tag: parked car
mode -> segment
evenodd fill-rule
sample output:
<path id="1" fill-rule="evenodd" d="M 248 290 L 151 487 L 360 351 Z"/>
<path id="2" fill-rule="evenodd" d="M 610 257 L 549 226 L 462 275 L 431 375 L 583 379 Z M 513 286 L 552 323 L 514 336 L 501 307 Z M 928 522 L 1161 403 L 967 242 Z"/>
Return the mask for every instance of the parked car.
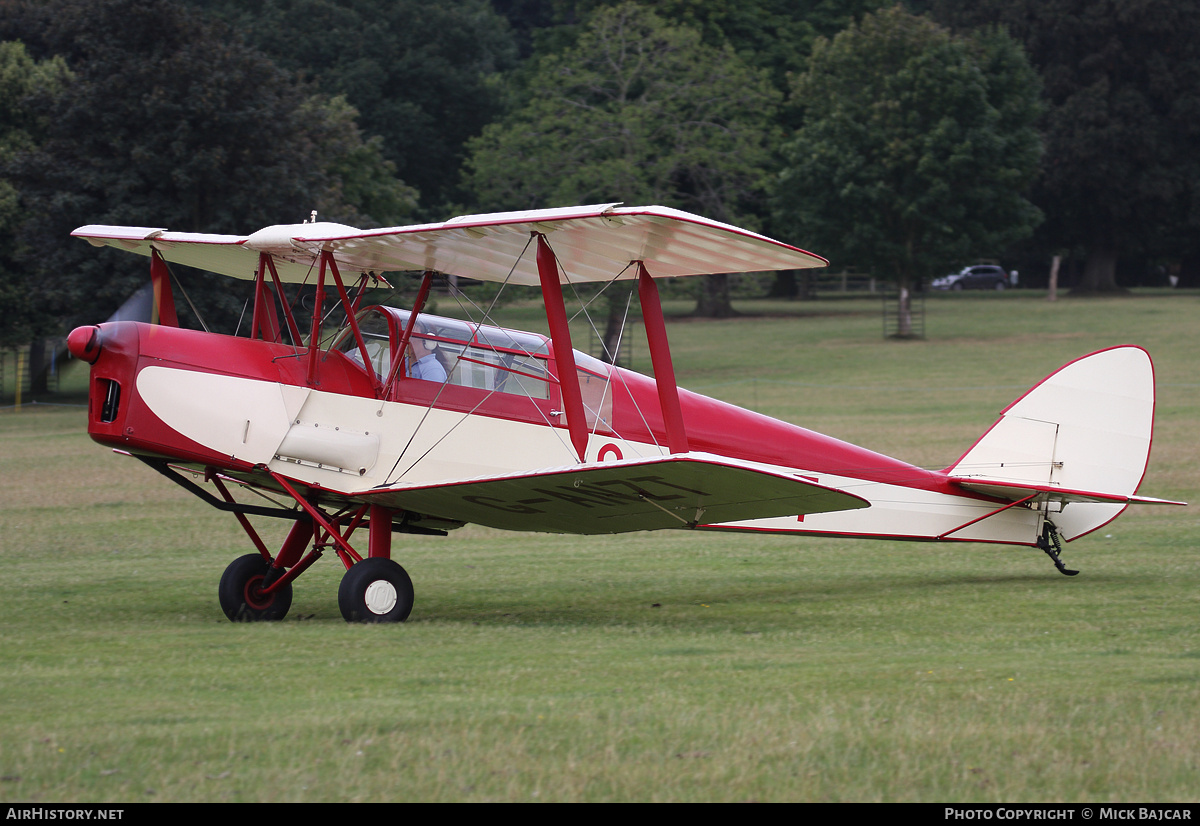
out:
<path id="1" fill-rule="evenodd" d="M 994 265 L 975 265 L 966 267 L 958 273 L 935 279 L 931 284 L 932 289 L 945 290 L 984 289 L 1003 290 L 1010 286 L 1009 275 L 1001 267 Z"/>

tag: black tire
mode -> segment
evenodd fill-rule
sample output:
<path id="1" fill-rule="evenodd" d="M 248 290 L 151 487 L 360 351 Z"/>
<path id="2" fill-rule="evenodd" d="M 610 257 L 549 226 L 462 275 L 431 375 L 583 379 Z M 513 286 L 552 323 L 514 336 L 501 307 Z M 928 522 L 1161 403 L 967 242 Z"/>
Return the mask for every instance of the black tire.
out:
<path id="1" fill-rule="evenodd" d="M 265 597 L 259 590 L 270 565 L 259 553 L 245 555 L 234 560 L 226 569 L 221 578 L 218 590 L 219 601 L 226 616 L 233 622 L 276 621 L 285 618 L 292 601 L 292 588 L 290 582 Z"/>
<path id="2" fill-rule="evenodd" d="M 339 587 L 338 604 L 346 622 L 383 623 L 402 622 L 409 617 L 414 601 L 414 589 L 407 572 L 397 563 L 389 559 L 377 558 L 367 558 L 353 565 L 344 576 Z"/>
<path id="3" fill-rule="evenodd" d="M 997 291 L 1002 291 L 1006 290 L 1007 286 L 1006 282 L 1002 281 L 996 281 L 994 288 Z"/>
<path id="4" fill-rule="evenodd" d="M 964 285 L 960 282 L 955 282 L 951 288 L 954 291 L 961 291 L 964 289 Z"/>

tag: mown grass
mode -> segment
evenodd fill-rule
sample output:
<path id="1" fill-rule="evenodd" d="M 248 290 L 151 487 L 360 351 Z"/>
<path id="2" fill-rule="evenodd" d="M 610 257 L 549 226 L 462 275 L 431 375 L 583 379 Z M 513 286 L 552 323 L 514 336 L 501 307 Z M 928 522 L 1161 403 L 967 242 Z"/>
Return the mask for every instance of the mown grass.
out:
<path id="1" fill-rule="evenodd" d="M 324 560 L 299 580 L 286 622 L 246 626 L 227 623 L 216 604 L 216 582 L 228 561 L 249 549 L 240 528 L 143 467 L 89 442 L 79 408 L 28 408 L 0 413 L 0 797 L 6 801 L 1195 801 L 1200 754 L 1200 575 L 1195 508 L 1142 508 L 1065 549 L 1078 578 L 1061 578 L 1042 554 L 1028 549 L 672 532 L 591 538 L 514 534 L 469 527 L 446 538 L 403 538 L 396 551 L 417 585 L 417 605 L 408 624 L 384 628 L 345 625 L 335 604 L 340 565 Z M 1063 362 L 1105 345 L 1140 343 L 1154 355 L 1159 385 L 1155 446 L 1143 493 L 1195 502 L 1200 492 L 1200 380 L 1195 361 L 1197 296 L 1147 293 L 1122 300 L 1046 302 L 1037 294 L 930 299 L 926 341 L 884 342 L 876 303 L 742 304 L 746 316 L 722 322 L 676 321 L 668 327 L 682 385 L 933 467 L 951 463 L 1011 399 Z M 282 525 L 265 524 L 272 541 L 282 540 Z M 504 311 L 519 320 L 530 310 L 515 305 Z"/>

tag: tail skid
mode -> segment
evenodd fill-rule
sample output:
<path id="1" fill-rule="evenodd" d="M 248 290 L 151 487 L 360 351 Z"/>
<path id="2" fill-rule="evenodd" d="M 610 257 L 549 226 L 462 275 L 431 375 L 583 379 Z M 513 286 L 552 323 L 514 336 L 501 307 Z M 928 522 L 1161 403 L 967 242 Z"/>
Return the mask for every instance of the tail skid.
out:
<path id="1" fill-rule="evenodd" d="M 1061 546 L 1056 528 L 1052 522 L 1045 520 L 1043 527 L 1042 534 L 1037 544 L 1050 558 L 1059 572 L 1066 576 L 1074 576 L 1078 574 L 1078 570 L 1067 569 L 1060 558 Z"/>

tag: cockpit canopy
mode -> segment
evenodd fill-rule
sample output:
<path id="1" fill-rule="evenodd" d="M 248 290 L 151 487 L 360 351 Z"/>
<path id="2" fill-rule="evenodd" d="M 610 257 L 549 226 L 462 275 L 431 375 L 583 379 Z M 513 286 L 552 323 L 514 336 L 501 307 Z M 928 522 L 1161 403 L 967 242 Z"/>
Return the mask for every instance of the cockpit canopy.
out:
<path id="1" fill-rule="evenodd" d="M 437 407 L 471 410 L 486 415 L 494 411 L 502 415 L 528 417 L 543 421 L 556 416 L 560 400 L 550 339 L 542 335 L 420 313 L 400 367 L 394 363 L 412 315 L 411 311 L 379 305 L 362 310 L 356 318 L 369 360 L 367 366 L 350 326 L 340 332 L 332 347 L 360 368 L 366 369 L 383 386 L 387 398 L 420 400 L 426 397 Z M 574 350 L 579 381 L 589 428 L 610 429 L 612 410 L 611 365 Z M 432 355 L 441 367 L 437 381 L 421 380 L 426 372 L 413 370 L 414 361 Z M 512 406 L 522 398 L 543 411 Z"/>
<path id="2" fill-rule="evenodd" d="M 501 392 L 541 399 L 550 399 L 550 375 L 547 363 L 550 351 L 549 340 L 544 336 L 421 313 L 410 339 L 403 377 L 411 376 L 413 355 L 434 355 L 444 370 L 449 385 Z M 382 306 L 366 308 L 358 315 L 358 322 L 371 363 L 370 368 L 381 381 L 387 381 L 393 367 L 393 357 L 411 317 L 411 311 Z M 346 328 L 333 346 L 361 366 L 363 359 L 351 330 Z"/>

